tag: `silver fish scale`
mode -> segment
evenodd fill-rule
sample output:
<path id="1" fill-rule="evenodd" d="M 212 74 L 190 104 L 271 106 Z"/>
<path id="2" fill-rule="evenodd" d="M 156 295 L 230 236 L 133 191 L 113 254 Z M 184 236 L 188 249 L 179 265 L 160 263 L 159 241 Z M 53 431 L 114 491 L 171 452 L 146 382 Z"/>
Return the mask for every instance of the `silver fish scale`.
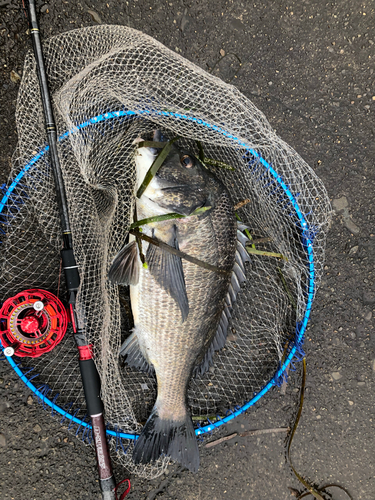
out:
<path id="1" fill-rule="evenodd" d="M 186 261 L 182 261 L 190 312 L 185 322 L 181 323 L 181 312 L 175 301 L 159 285 L 149 272 L 142 270 L 138 287 L 138 307 L 139 321 L 136 331 L 143 352 L 155 368 L 158 384 L 158 405 L 160 416 L 165 412 L 165 417 L 182 418 L 186 413 L 186 393 L 191 373 L 197 361 L 201 361 L 216 332 L 218 322 L 224 306 L 224 300 L 228 290 L 230 279 Z M 217 207 L 204 216 L 175 221 L 178 230 L 180 250 L 211 264 L 222 267 L 229 271 L 233 268 L 235 255 L 236 239 L 236 222 L 232 204 L 228 195 L 224 190 Z"/>

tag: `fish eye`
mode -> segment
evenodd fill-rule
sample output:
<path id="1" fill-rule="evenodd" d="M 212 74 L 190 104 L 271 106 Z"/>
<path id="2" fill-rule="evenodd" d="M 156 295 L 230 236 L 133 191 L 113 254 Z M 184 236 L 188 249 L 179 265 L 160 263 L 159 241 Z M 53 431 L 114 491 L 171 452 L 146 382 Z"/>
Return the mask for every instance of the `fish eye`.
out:
<path id="1" fill-rule="evenodd" d="M 185 155 L 181 157 L 180 161 L 181 165 L 185 167 L 186 168 L 190 168 L 194 166 L 194 162 L 192 158 L 189 155 Z"/>

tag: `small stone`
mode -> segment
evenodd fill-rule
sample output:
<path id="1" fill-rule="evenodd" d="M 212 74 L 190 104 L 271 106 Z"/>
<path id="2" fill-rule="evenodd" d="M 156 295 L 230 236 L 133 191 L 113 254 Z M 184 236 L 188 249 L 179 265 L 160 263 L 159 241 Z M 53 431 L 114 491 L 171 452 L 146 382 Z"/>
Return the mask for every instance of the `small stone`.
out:
<path id="1" fill-rule="evenodd" d="M 359 386 L 364 386 L 367 384 L 365 382 L 361 381 L 356 384 Z"/>
<path id="2" fill-rule="evenodd" d="M 65 437 L 63 440 L 64 443 L 67 443 L 68 441 L 68 437 Z"/>
<path id="3" fill-rule="evenodd" d="M 13 83 L 18 83 L 22 80 L 21 79 L 20 75 L 16 72 L 12 70 L 10 74 L 10 78 Z"/>
<path id="4" fill-rule="evenodd" d="M 47 13 L 48 15 L 49 11 L 49 5 L 47 4 L 45 4 L 41 7 L 40 12 L 43 13 Z"/>
<path id="5" fill-rule="evenodd" d="M 372 362 L 372 369 L 375 373 L 375 359 L 373 359 Z"/>
<path id="6" fill-rule="evenodd" d="M 6 439 L 4 435 L 5 434 L 0 433 L 0 447 L 5 447 L 6 445 Z"/>
<path id="7" fill-rule="evenodd" d="M 353 255 L 357 253 L 359 248 L 358 246 L 355 246 L 351 248 L 349 252 L 349 255 Z"/>
<path id="8" fill-rule="evenodd" d="M 223 58 L 225 56 L 225 52 L 222 48 L 220 51 L 220 54 Z"/>
<path id="9" fill-rule="evenodd" d="M 356 337 L 356 333 L 354 332 L 350 332 L 349 335 L 352 339 L 355 339 Z"/>
<path id="10" fill-rule="evenodd" d="M 0 384 L 1 386 L 4 382 L 4 379 L 2 378 L 0 378 Z"/>
<path id="11" fill-rule="evenodd" d="M 339 373 L 341 372 L 332 372 L 331 375 L 334 380 L 340 380 L 342 377 L 343 376 Z"/>
<path id="12" fill-rule="evenodd" d="M 34 432 L 39 433 L 41 430 L 41 428 L 39 424 L 36 424 L 34 428 L 33 429 Z"/>
<path id="13" fill-rule="evenodd" d="M 350 406 L 353 406 L 354 404 L 354 402 L 349 400 L 348 402 Z"/>
<path id="14" fill-rule="evenodd" d="M 366 321 L 370 321 L 372 318 L 372 313 L 370 310 L 364 317 L 364 318 Z"/>
<path id="15" fill-rule="evenodd" d="M 5 402 L 0 403 L 0 413 L 4 412 L 11 406 L 9 402 L 5 401 Z"/>
<path id="16" fill-rule="evenodd" d="M 333 200 L 332 204 L 335 211 L 338 212 L 342 211 L 346 208 L 348 207 L 348 201 L 346 197 L 344 195 L 343 197 L 336 199 Z"/>
<path id="17" fill-rule="evenodd" d="M 99 14 L 92 10 L 87 10 L 87 13 L 91 16 L 93 21 L 99 24 L 102 24 L 102 21 L 99 15 Z"/>
<path id="18" fill-rule="evenodd" d="M 317 419 L 321 419 L 321 415 L 317 415 L 316 418 Z"/>
<path id="19" fill-rule="evenodd" d="M 363 301 L 364 305 L 371 305 L 375 303 L 375 293 L 367 291 L 366 290 L 363 294 Z"/>
<path id="20" fill-rule="evenodd" d="M 273 84 L 272 80 L 271 82 L 270 80 L 268 83 L 269 86 L 272 86 Z"/>
<path id="21" fill-rule="evenodd" d="M 358 234 L 360 231 L 360 229 L 354 222 L 350 217 L 345 217 L 344 220 L 344 224 L 350 232 L 354 234 Z"/>
<path id="22" fill-rule="evenodd" d="M 32 396 L 28 396 L 27 400 L 27 404 L 30 405 L 32 405 L 33 404 L 33 400 Z"/>
<path id="23" fill-rule="evenodd" d="M 235 334 L 231 333 L 227 336 L 227 340 L 230 342 L 235 342 L 237 340 L 237 336 Z"/>

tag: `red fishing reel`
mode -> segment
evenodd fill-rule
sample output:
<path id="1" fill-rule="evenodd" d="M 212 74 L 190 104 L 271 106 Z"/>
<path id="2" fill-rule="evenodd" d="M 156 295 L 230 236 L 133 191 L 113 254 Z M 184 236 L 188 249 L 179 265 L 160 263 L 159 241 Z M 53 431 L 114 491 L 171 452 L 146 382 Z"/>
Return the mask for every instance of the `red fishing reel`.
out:
<path id="1" fill-rule="evenodd" d="M 34 358 L 52 350 L 62 339 L 66 331 L 68 323 L 68 316 L 65 307 L 56 296 L 44 290 L 36 289 L 31 289 L 19 293 L 15 296 L 6 300 L 3 305 L 0 311 L 0 339 L 6 356 L 30 357 Z"/>

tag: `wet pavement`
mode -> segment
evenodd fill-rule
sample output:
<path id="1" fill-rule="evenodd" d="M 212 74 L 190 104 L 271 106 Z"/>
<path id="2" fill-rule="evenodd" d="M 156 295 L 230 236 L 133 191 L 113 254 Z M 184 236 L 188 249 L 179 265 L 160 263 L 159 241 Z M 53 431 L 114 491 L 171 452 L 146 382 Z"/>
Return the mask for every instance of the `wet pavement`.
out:
<path id="1" fill-rule="evenodd" d="M 375 51 L 375 7 L 370 3 L 357 0 L 272 2 L 208 1 L 140 1 L 74 2 L 52 0 L 47 3 L 39 2 L 41 30 L 44 37 L 80 27 L 101 23 L 126 25 L 147 33 L 201 67 L 232 83 L 262 110 L 277 133 L 309 163 L 325 183 L 333 208 L 323 280 L 315 301 L 305 343 L 307 358 L 307 385 L 304 411 L 293 445 L 292 456 L 296 469 L 317 486 L 335 482 L 347 487 L 355 500 L 375 500 L 374 454 L 375 314 L 374 253 L 375 237 L 374 171 Z M 100 499 L 92 448 L 85 447 L 37 403 L 5 362 L 0 362 L 0 494 L 3 500 Z M 129 500 L 215 500 L 230 499 L 283 500 L 296 498 L 296 490 L 303 490 L 285 460 L 285 436 L 282 432 L 254 436 L 236 437 L 209 449 L 201 449 L 201 470 L 196 475 L 172 466 L 165 475 L 151 482 L 134 477 Z M 15 127 L 15 102 L 25 53 L 30 47 L 25 18 L 16 0 L 0 1 L 0 184 L 6 180 L 17 138 Z M 247 413 L 225 427 L 216 437 L 252 429 L 288 427 L 296 414 L 301 370 L 291 375 L 285 395 L 276 387 Z M 333 500 L 347 499 L 343 492 L 330 489 Z M 123 478 L 126 472 L 116 467 L 117 479 Z"/>

